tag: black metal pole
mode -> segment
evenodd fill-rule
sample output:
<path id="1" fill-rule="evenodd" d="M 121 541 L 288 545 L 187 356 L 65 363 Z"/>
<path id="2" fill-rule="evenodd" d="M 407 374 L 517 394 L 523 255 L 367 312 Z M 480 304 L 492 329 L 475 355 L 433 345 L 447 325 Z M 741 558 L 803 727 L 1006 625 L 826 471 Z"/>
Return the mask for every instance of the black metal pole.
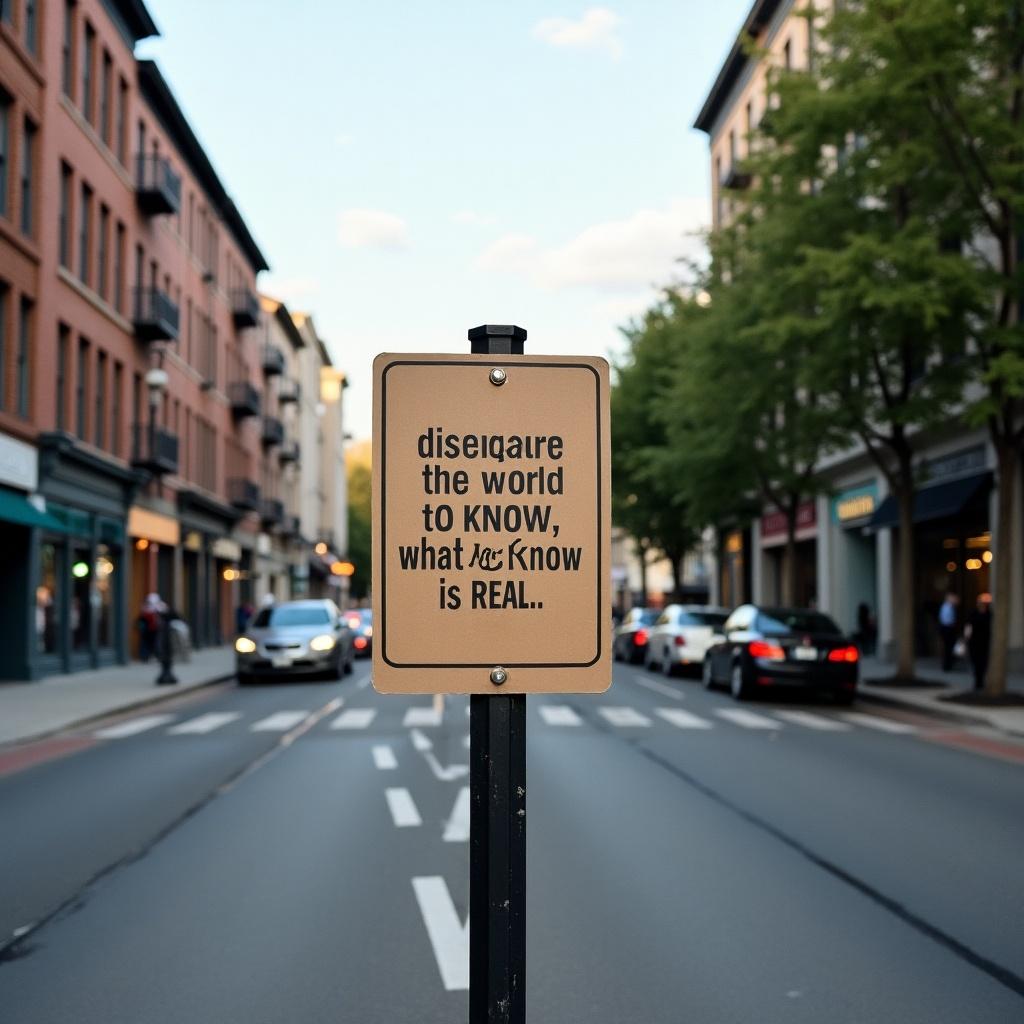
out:
<path id="1" fill-rule="evenodd" d="M 526 835 L 526 696 L 495 694 L 470 696 L 471 773 L 470 886 L 470 1024 L 524 1024 L 526 1017 L 526 923 L 525 919 Z M 472 353 L 497 355 L 522 355 L 526 331 L 516 326 L 486 325 L 469 330 Z"/>

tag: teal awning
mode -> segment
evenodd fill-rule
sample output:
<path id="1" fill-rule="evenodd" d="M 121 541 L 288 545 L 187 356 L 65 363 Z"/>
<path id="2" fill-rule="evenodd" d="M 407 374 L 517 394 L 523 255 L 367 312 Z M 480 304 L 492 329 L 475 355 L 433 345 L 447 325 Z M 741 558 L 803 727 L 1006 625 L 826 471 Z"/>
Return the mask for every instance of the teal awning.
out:
<path id="1" fill-rule="evenodd" d="M 41 512 L 23 495 L 0 487 L 0 521 L 4 521 L 30 527 L 37 527 L 65 534 L 66 528 L 62 522 L 48 512 Z"/>

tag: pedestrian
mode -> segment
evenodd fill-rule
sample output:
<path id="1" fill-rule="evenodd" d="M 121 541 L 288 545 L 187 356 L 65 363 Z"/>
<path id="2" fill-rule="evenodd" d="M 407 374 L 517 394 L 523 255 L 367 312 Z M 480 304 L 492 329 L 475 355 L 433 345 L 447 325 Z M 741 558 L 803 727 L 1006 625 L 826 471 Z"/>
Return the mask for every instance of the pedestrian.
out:
<path id="1" fill-rule="evenodd" d="M 241 635 L 245 630 L 253 614 L 254 610 L 251 602 L 247 600 L 243 600 L 236 609 L 235 617 L 236 619 L 236 632 Z"/>
<path id="2" fill-rule="evenodd" d="M 164 603 L 158 594 L 154 592 L 147 595 L 143 602 L 137 622 L 140 636 L 139 656 L 143 663 L 147 663 L 158 651 L 158 646 L 162 624 L 162 614 L 165 609 Z"/>
<path id="3" fill-rule="evenodd" d="M 957 621 L 958 617 L 957 610 L 959 599 L 956 593 L 948 592 L 939 610 L 938 617 L 939 628 L 942 644 L 942 671 L 947 672 L 952 669 L 955 659 L 955 648 L 958 636 Z"/>
<path id="4" fill-rule="evenodd" d="M 968 618 L 964 633 L 968 653 L 974 672 L 974 690 L 979 691 L 984 688 L 990 653 L 992 612 L 992 599 L 990 594 L 984 592 L 978 595 L 975 609 Z"/>
<path id="5" fill-rule="evenodd" d="M 862 652 L 868 655 L 873 655 L 875 651 L 877 624 L 869 606 L 866 602 L 862 602 L 858 605 L 857 614 L 857 631 Z"/>
<path id="6" fill-rule="evenodd" d="M 262 596 L 260 603 L 260 607 L 264 609 L 272 607 L 275 603 L 275 596 L 273 592 L 269 591 Z"/>

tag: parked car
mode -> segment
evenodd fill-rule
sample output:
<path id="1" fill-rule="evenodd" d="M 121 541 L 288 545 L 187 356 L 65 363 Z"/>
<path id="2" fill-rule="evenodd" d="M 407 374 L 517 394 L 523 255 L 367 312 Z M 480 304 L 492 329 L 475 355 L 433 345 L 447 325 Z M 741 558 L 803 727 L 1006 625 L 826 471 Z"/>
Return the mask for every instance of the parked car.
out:
<path id="1" fill-rule="evenodd" d="M 333 600 L 301 600 L 280 603 L 261 608 L 249 623 L 246 630 L 235 642 L 237 678 L 240 685 L 247 685 L 259 679 L 280 678 L 325 674 L 334 680 L 351 671 L 354 655 L 353 632 Z"/>
<path id="2" fill-rule="evenodd" d="M 645 668 L 660 667 L 665 676 L 671 676 L 679 669 L 689 666 L 700 666 L 704 663 L 705 653 L 721 630 L 729 615 L 728 610 L 711 606 L 672 604 L 665 608 L 650 631 L 645 658 Z"/>
<path id="3" fill-rule="evenodd" d="M 727 683 L 735 700 L 746 700 L 758 692 L 797 687 L 831 695 L 840 702 L 849 703 L 854 699 L 858 678 L 859 650 L 828 616 L 814 610 L 765 607 L 747 604 L 735 609 L 724 624 L 721 637 L 708 651 L 704 661 L 703 680 L 708 689 Z"/>
<path id="4" fill-rule="evenodd" d="M 622 621 L 615 629 L 613 635 L 613 656 L 615 660 L 639 663 L 643 661 L 650 630 L 659 614 L 657 609 L 641 607 L 634 607 L 627 613 Z"/>
<path id="5" fill-rule="evenodd" d="M 351 609 L 343 613 L 348 625 L 354 631 L 353 644 L 356 657 L 364 656 L 369 657 L 372 653 L 372 637 L 373 633 L 372 620 L 372 608 L 360 608 L 358 609 Z"/>

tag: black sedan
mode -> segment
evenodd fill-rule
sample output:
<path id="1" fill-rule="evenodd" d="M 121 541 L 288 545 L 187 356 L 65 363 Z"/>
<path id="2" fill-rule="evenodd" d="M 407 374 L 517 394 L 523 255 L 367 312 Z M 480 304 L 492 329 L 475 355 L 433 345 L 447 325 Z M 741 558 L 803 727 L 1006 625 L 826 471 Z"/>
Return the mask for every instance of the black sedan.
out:
<path id="1" fill-rule="evenodd" d="M 616 628 L 613 635 L 613 656 L 615 660 L 639 663 L 644 661 L 650 630 L 660 614 L 659 609 L 640 607 L 634 607 L 627 613 L 622 621 Z"/>
<path id="2" fill-rule="evenodd" d="M 828 616 L 814 610 L 765 607 L 748 604 L 734 609 L 722 628 L 723 634 L 705 655 L 703 673 L 704 685 L 709 689 L 726 683 L 735 699 L 746 700 L 755 695 L 790 688 L 800 688 L 828 694 L 844 704 L 853 701 L 857 685 L 859 650 Z"/>

